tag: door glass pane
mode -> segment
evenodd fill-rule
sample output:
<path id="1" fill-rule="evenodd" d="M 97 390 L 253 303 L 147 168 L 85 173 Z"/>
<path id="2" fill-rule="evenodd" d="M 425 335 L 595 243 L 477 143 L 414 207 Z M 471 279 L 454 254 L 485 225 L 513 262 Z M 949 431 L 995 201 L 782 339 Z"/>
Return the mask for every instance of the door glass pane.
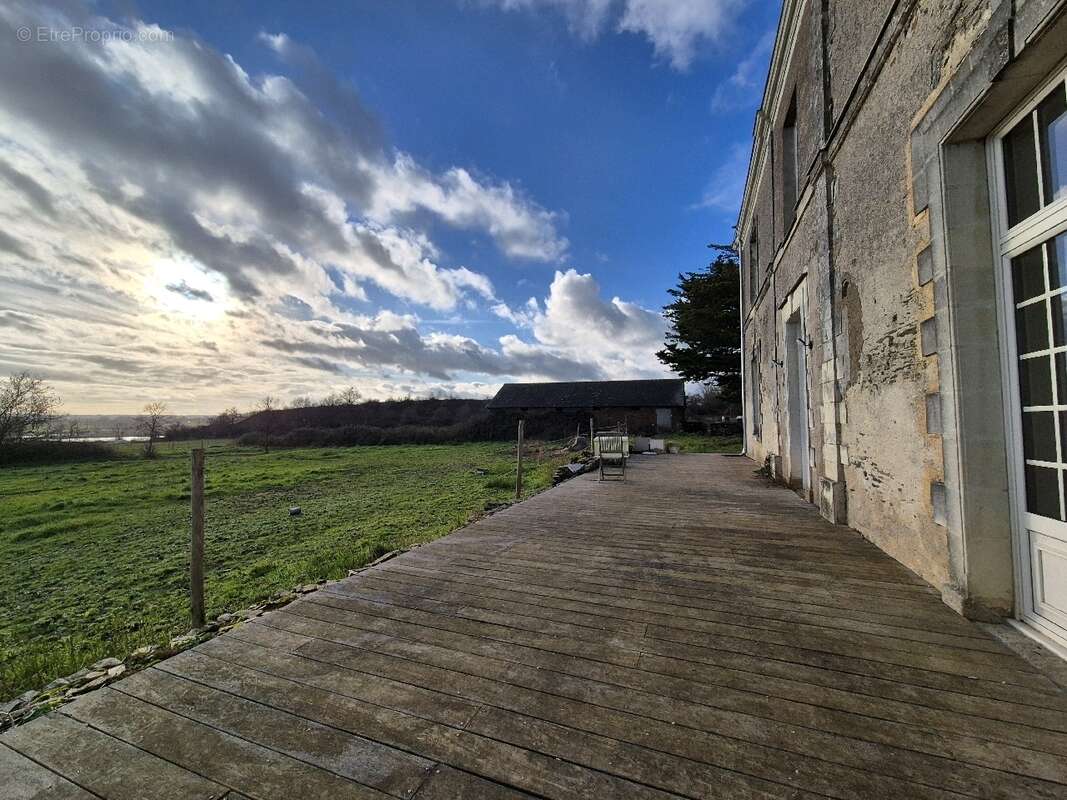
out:
<path id="1" fill-rule="evenodd" d="M 1007 200 L 1007 209 L 1009 225 L 1013 225 L 1037 212 L 1041 205 L 1039 194 L 1037 163 L 1032 116 L 1028 115 L 1003 138 L 1003 151 Z"/>
<path id="2" fill-rule="evenodd" d="M 1029 460 L 1057 462 L 1057 447 L 1055 427 L 1055 412 L 1048 411 L 1024 412 L 1022 418 L 1023 422 L 1022 427 L 1024 450 L 1024 457 Z"/>
<path id="3" fill-rule="evenodd" d="M 1055 346 L 1062 346 L 1065 342 L 1065 321 L 1064 314 L 1067 313 L 1067 304 L 1063 295 L 1056 295 L 1050 298 L 1051 312 L 1051 318 L 1053 331 L 1053 342 Z"/>
<path id="4" fill-rule="evenodd" d="M 1026 490 L 1028 510 L 1032 513 L 1057 519 L 1061 519 L 1059 497 L 1059 470 L 1051 468 L 1027 465 L 1025 469 L 1026 475 Z"/>
<path id="5" fill-rule="evenodd" d="M 1043 246 L 1039 245 L 1011 260 L 1014 293 L 1015 303 L 1020 303 L 1045 292 Z"/>
<path id="6" fill-rule="evenodd" d="M 1048 204 L 1067 195 L 1067 97 L 1062 83 L 1037 107 L 1037 114 L 1044 187 L 1044 203 Z"/>
<path id="7" fill-rule="evenodd" d="M 1048 262 L 1050 286 L 1054 289 L 1067 286 L 1067 232 L 1060 234 L 1045 244 L 1045 251 L 1047 255 Z"/>
<path id="8" fill-rule="evenodd" d="M 1045 302 L 1037 302 L 1018 309 L 1016 313 L 1016 320 L 1018 352 L 1022 354 L 1049 349 L 1047 311 Z"/>
<path id="9" fill-rule="evenodd" d="M 1052 377 L 1050 369 L 1050 358 L 1045 356 L 1028 359 L 1023 359 L 1019 361 L 1020 389 L 1021 401 L 1023 406 L 1044 406 L 1053 404 L 1052 385 Z"/>
<path id="10" fill-rule="evenodd" d="M 1055 355 L 1056 382 L 1057 390 L 1057 394 L 1061 404 L 1067 404 L 1067 354 L 1061 352 Z"/>

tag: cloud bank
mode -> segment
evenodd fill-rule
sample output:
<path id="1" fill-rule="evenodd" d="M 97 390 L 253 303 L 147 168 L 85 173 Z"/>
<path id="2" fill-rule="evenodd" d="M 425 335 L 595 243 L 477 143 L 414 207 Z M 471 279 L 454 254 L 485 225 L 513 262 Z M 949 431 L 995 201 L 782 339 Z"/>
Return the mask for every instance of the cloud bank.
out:
<path id="1" fill-rule="evenodd" d="M 248 402 L 268 391 L 294 395 L 323 394 L 331 385 L 355 383 L 370 397 L 446 390 L 487 395 L 504 379 L 561 379 L 661 373 L 651 356 L 662 334 L 661 316 L 620 300 L 603 301 L 593 276 L 558 270 L 546 296 L 512 313 L 487 275 L 449 260 L 427 234 L 427 221 L 486 239 L 504 262 L 523 269 L 557 267 L 568 258 L 565 213 L 541 206 L 512 181 L 481 174 L 471 165 L 432 170 L 387 143 L 380 122 L 353 86 L 337 80 L 310 49 L 277 32 L 262 32 L 258 42 L 277 59 L 278 73 L 254 75 L 192 35 L 177 35 L 140 20 L 125 24 L 97 16 L 86 6 L 13 2 L 0 7 L 0 107 L 0 373 L 29 368 L 55 382 L 73 410 L 131 410 L 147 400 L 165 398 L 175 410 L 197 411 Z M 516 331 L 487 342 L 437 329 L 419 319 L 425 311 L 510 322 Z M 20 26 L 112 32 L 99 43 L 16 42 Z"/>
<path id="2" fill-rule="evenodd" d="M 552 10 L 564 14 L 572 30 L 582 38 L 593 39 L 607 29 L 644 36 L 652 46 L 656 55 L 681 72 L 688 69 L 703 47 L 716 45 L 732 30 L 738 14 L 747 4 L 747 0 L 482 0 L 488 4 L 493 4 L 510 11 Z"/>

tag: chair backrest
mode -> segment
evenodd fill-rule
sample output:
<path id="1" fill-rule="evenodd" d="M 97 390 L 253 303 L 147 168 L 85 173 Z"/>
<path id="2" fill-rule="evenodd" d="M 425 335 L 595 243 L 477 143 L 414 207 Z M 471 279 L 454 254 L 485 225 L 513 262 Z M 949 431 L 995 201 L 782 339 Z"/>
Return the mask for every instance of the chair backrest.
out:
<path id="1" fill-rule="evenodd" d="M 598 435 L 595 440 L 595 451 L 596 455 L 619 456 L 624 456 L 628 448 L 628 437 L 619 435 Z"/>

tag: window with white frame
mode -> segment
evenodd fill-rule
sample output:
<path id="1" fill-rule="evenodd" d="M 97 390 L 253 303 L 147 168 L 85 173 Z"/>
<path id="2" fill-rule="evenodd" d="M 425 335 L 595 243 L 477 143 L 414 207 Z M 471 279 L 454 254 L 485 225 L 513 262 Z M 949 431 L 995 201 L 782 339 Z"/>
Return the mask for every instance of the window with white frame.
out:
<path id="1" fill-rule="evenodd" d="M 1012 122 L 999 141 L 1000 177 L 999 249 L 1006 273 L 1005 302 L 1014 316 L 1015 402 L 1021 447 L 1026 510 L 1032 514 L 1057 520 L 1067 520 L 1064 479 L 1067 471 L 1067 87 L 1063 75 Z"/>
<path id="2" fill-rule="evenodd" d="M 1002 138 L 1007 222 L 1011 228 L 1067 195 L 1067 99 L 1063 86 L 1062 82 L 1050 92 Z"/>

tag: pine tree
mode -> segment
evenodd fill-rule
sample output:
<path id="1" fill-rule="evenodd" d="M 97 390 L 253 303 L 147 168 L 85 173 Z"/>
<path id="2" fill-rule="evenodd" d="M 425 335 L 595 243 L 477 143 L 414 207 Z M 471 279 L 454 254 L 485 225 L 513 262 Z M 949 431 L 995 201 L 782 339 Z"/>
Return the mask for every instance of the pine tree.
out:
<path id="1" fill-rule="evenodd" d="M 688 381 L 717 384 L 721 398 L 728 402 L 739 402 L 741 398 L 741 366 L 739 288 L 740 274 L 737 254 L 732 248 L 719 245 L 708 245 L 719 253 L 705 271 L 680 273 L 678 286 L 667 291 L 675 300 L 663 309 L 671 325 L 666 337 L 665 348 L 656 354 L 659 359 Z"/>

